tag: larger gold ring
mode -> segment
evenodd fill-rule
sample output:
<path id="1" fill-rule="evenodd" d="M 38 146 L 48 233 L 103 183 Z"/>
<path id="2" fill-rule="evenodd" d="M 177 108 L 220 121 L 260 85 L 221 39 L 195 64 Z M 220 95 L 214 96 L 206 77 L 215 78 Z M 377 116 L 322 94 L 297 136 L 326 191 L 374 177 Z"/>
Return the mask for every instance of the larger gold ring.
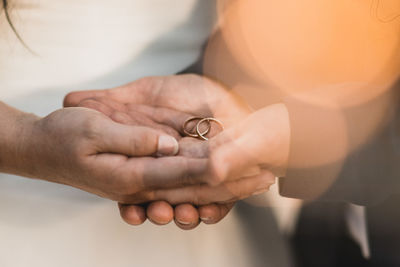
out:
<path id="1" fill-rule="evenodd" d="M 197 124 L 196 128 L 196 132 L 198 135 L 198 137 L 204 140 L 208 140 L 210 139 L 203 135 L 206 135 L 200 132 L 200 125 L 204 122 L 208 122 L 209 126 L 210 125 L 209 129 L 210 127 L 211 129 L 211 122 L 216 122 L 224 131 L 224 127 L 222 123 L 222 122 L 217 119 L 213 118 L 202 118 Z"/>
<path id="2" fill-rule="evenodd" d="M 201 117 L 189 117 L 184 123 L 182 127 L 182 131 L 188 136 L 196 138 L 198 138 L 205 135 L 210 131 L 211 127 L 211 124 L 208 120 L 208 128 L 202 132 L 197 128 L 198 124 L 197 122 L 197 126 L 192 129 L 196 129 L 195 133 L 191 132 L 190 133 L 187 129 L 187 126 L 189 122 L 197 120 L 201 121 L 205 118 Z"/>

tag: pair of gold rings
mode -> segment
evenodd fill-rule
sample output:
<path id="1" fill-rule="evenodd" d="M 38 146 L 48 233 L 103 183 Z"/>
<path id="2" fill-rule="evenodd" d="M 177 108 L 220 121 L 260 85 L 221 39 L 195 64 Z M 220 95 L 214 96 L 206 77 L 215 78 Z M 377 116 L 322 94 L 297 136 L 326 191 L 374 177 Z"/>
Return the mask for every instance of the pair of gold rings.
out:
<path id="1" fill-rule="evenodd" d="M 183 125 L 182 128 L 185 135 L 190 137 L 197 138 L 204 140 L 209 140 L 209 138 L 205 136 L 210 132 L 212 126 L 212 122 L 213 122 L 219 125 L 222 129 L 223 130 L 224 128 L 222 122 L 217 119 L 209 117 L 204 118 L 202 117 L 191 117 L 186 120 Z M 196 120 L 197 122 L 196 126 L 190 129 L 188 129 L 189 123 L 191 122 L 195 122 Z M 207 125 L 205 129 L 201 131 L 201 127 L 203 124 Z"/>

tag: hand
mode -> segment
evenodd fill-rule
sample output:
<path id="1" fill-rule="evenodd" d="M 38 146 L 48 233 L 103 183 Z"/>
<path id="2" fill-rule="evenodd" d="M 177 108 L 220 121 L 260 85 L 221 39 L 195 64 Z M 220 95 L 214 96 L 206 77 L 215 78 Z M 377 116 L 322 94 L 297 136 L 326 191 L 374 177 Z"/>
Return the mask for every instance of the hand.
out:
<path id="1" fill-rule="evenodd" d="M 193 206 L 189 204 L 182 204 L 175 207 L 175 211 L 166 201 L 155 201 L 146 207 L 139 205 L 127 205 L 119 204 L 121 215 L 127 223 L 134 225 L 138 225 L 142 223 L 146 220 L 146 212 L 148 218 L 154 223 L 160 225 L 167 224 L 173 219 L 175 213 L 175 221 L 178 226 L 183 229 L 192 229 L 200 223 L 199 216 L 204 223 L 211 224 L 219 222 L 229 211 L 233 207 L 233 203 L 223 204 L 215 204 L 202 206 L 197 209 Z M 128 107 L 110 99 L 104 98 L 88 99 L 81 102 L 79 106 L 95 109 L 112 118 L 117 122 L 129 125 L 143 125 L 160 129 L 174 135 L 178 134 L 172 129 L 164 125 L 159 125 L 141 113 L 136 111 L 145 108 L 148 112 L 151 107 L 136 107 L 132 110 L 132 106 Z M 163 114 L 172 117 L 176 116 L 177 112 L 166 109 L 162 113 L 157 111 L 157 114 Z M 186 156 L 200 156 L 199 152 L 193 151 L 193 153 L 184 149 Z M 181 116 L 190 116 L 182 113 Z M 185 143 L 190 140 L 187 138 Z M 179 134 L 177 139 L 181 138 Z"/>
<path id="2" fill-rule="evenodd" d="M 264 171 L 263 175 L 258 175 L 244 179 L 228 183 L 215 187 L 211 187 L 203 185 L 191 186 L 169 190 L 153 190 L 151 194 L 152 198 L 146 200 L 161 199 L 167 199 L 169 203 L 164 201 L 156 201 L 150 204 L 147 208 L 147 217 L 156 224 L 165 224 L 170 222 L 175 213 L 175 221 L 178 226 L 183 229 L 192 229 L 199 224 L 199 218 L 207 224 L 213 224 L 218 222 L 225 217 L 234 204 L 236 200 L 245 198 L 249 196 L 267 191 L 270 185 L 274 184 L 275 177 L 269 172 Z M 143 223 L 146 217 L 141 215 L 145 212 L 142 206 L 128 205 L 119 204 L 121 215 L 125 221 L 131 224 L 136 225 Z M 187 157 L 193 156 L 202 157 L 202 153 L 207 150 L 201 149 L 194 149 L 191 143 L 200 141 L 190 138 L 185 138 L 180 141 L 180 155 Z M 179 204 L 185 202 L 198 204 L 199 207 L 197 211 L 192 204 Z M 174 212 L 170 203 L 177 205 Z M 207 203 L 217 202 L 212 205 Z M 162 194 L 162 197 L 157 196 Z"/>
<path id="3" fill-rule="evenodd" d="M 182 112 L 187 114 L 206 117 L 211 116 L 221 119 L 226 127 L 233 125 L 245 118 L 251 111 L 247 105 L 238 97 L 232 94 L 228 91 L 220 84 L 202 76 L 187 74 L 189 75 L 182 75 L 158 77 L 149 77 L 138 80 L 123 86 L 112 89 L 71 92 L 64 98 L 64 107 L 72 107 L 76 106 L 85 99 L 110 99 L 123 104 L 127 107 L 132 110 L 145 106 L 161 108 L 159 109 L 142 109 L 138 111 L 143 113 L 161 124 L 166 124 L 172 126 L 180 131 L 184 121 L 180 121 L 185 117 L 177 116 L 172 118 L 164 114 L 163 108 L 167 108 L 176 111 Z M 112 107 L 118 110 L 121 106 L 118 107 L 114 105 Z"/>
<path id="4" fill-rule="evenodd" d="M 188 114 L 206 117 L 215 117 L 222 121 L 226 130 L 215 138 L 196 146 L 200 149 L 208 150 L 209 167 L 207 172 L 201 177 L 195 177 L 194 184 L 203 182 L 213 185 L 218 185 L 226 181 L 239 179 L 248 172 L 257 173 L 261 167 L 273 172 L 277 177 L 284 174 L 289 151 L 290 128 L 287 110 L 283 104 L 277 104 L 269 106 L 255 112 L 251 111 L 239 98 L 234 96 L 219 84 L 207 78 L 195 75 L 179 75 L 177 76 L 155 77 L 144 78 L 135 82 L 114 89 L 76 92 L 68 94 L 64 101 L 65 106 L 76 106 L 83 100 L 88 98 L 103 99 L 110 99 L 125 105 L 128 110 L 135 110 L 147 116 L 158 123 L 168 125 L 182 134 L 182 124 L 188 118 Z M 168 112 L 169 109 L 176 112 Z"/>
<path id="5" fill-rule="evenodd" d="M 115 90 L 113 94 L 108 95 L 105 91 L 96 91 L 73 93 L 67 95 L 64 101 L 64 106 L 77 106 L 84 98 L 102 97 L 107 94 L 106 98 L 112 98 L 121 103 L 132 103 L 133 105 L 141 103 L 146 104 L 155 105 L 158 97 L 157 91 L 161 93 L 161 95 L 168 96 L 172 89 L 173 94 L 172 99 L 160 98 L 162 104 L 166 101 L 167 106 L 179 106 L 186 107 L 187 111 L 195 112 L 194 108 L 199 110 L 202 114 L 211 116 L 211 112 L 203 98 L 199 96 L 199 102 L 194 105 L 190 102 L 188 106 L 186 101 L 191 92 L 203 95 L 207 95 L 214 100 L 210 101 L 218 104 L 220 100 L 225 98 L 232 102 L 236 102 L 233 98 L 223 90 L 220 90 L 218 85 L 215 91 L 210 91 L 208 86 L 202 87 L 197 81 L 201 81 L 198 76 L 188 75 L 174 83 L 174 79 L 170 79 L 168 83 L 170 86 L 165 90 L 160 86 L 164 78 L 147 78 L 131 84 L 129 92 L 125 86 Z M 192 206 L 187 205 L 175 207 L 175 220 L 180 227 L 186 229 L 192 228 L 198 224 L 199 215 L 204 223 L 215 223 L 222 219 L 228 212 L 234 204 L 211 205 L 199 208 L 199 212 Z M 152 205 L 147 214 L 154 222 L 162 224 L 167 223 L 172 219 L 170 206 L 161 204 L 159 206 L 157 202 Z M 135 225 L 143 222 L 146 218 L 143 207 L 137 206 L 119 206 L 127 208 L 121 209 L 121 215 L 127 222 Z M 168 120 L 168 117 L 164 115 L 162 109 L 158 109 L 156 113 L 148 114 L 152 117 L 159 117 L 160 121 Z M 120 113 L 114 114 L 104 109 L 99 111 L 101 111 L 118 121 L 122 117 Z M 179 121 L 169 120 L 178 127 L 184 122 Z M 101 109 L 98 104 L 90 104 L 87 100 L 87 105 L 93 108 L 95 106 Z M 209 84 L 208 80 L 204 80 L 207 86 Z M 223 112 L 223 107 L 217 104 Z M 246 112 L 239 110 L 238 114 Z M 117 107 L 113 106 L 118 110 L 121 106 Z M 178 222 L 186 222 L 182 225 Z M 161 206 L 161 210 L 156 208 Z M 233 110 L 231 108 L 226 110 Z M 150 113 L 154 112 L 150 110 Z"/>
<path id="6" fill-rule="evenodd" d="M 192 75 L 161 77 L 146 78 L 122 87 L 110 90 L 81 92 L 69 94 L 64 101 L 67 106 L 77 104 L 83 99 L 92 97 L 99 98 L 110 98 L 126 104 L 137 105 L 143 110 L 143 104 L 159 107 L 159 109 L 153 110 L 147 108 L 147 115 L 154 118 L 159 123 L 168 124 L 179 131 L 186 117 L 177 116 L 173 119 L 165 115 L 164 108 L 173 108 L 203 116 L 215 116 L 224 121 L 228 128 L 242 120 L 241 126 L 246 126 L 248 130 L 247 134 L 243 131 L 243 127 L 235 127 L 218 138 L 210 141 L 210 155 L 212 167 L 205 177 L 207 182 L 214 184 L 220 184 L 231 179 L 237 179 L 241 177 L 241 172 L 247 171 L 253 167 L 253 171 L 262 166 L 267 166 L 278 173 L 283 170 L 288 147 L 288 124 L 287 113 L 283 105 L 275 105 L 263 110 L 264 118 L 259 111 L 249 116 L 249 110 L 234 97 L 227 92 L 219 85 L 207 79 Z M 273 180 L 271 174 L 265 171 L 262 175 L 264 183 L 264 190 Z M 173 196 L 177 196 L 179 191 L 158 191 L 158 193 L 170 196 L 173 204 Z M 250 146 L 236 145 L 236 140 L 249 141 Z M 243 151 L 247 151 L 243 163 L 238 155 L 242 156 Z M 270 125 L 270 132 L 265 131 L 265 126 Z M 227 152 L 240 152 L 235 155 Z M 230 162 L 223 159 L 234 159 Z M 218 162 L 224 163 L 219 166 Z M 248 116 L 247 120 L 242 119 Z"/>
<path id="7" fill-rule="evenodd" d="M 44 118 L 36 120 L 24 129 L 24 134 L 21 138 L 20 161 L 22 175 L 39 178 L 72 186 L 116 201 L 125 202 L 130 198 L 158 184 L 160 180 L 164 181 L 164 186 L 169 184 L 174 185 L 182 183 L 181 178 L 186 175 L 190 175 L 192 170 L 189 166 L 194 166 L 197 170 L 206 164 L 198 159 L 190 159 L 182 157 L 171 157 L 155 158 L 154 154 L 173 155 L 178 151 L 178 145 L 176 139 L 156 130 L 144 127 L 123 125 L 115 122 L 101 113 L 90 109 L 82 108 L 67 108 L 56 111 Z"/>

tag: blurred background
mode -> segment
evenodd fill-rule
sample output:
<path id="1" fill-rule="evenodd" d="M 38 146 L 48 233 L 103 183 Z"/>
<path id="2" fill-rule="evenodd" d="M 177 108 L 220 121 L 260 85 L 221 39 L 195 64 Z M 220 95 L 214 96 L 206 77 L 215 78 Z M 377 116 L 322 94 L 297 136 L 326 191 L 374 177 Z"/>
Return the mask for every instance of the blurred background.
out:
<path id="1" fill-rule="evenodd" d="M 292 148 L 287 174 L 268 193 L 240 202 L 222 222 L 216 225 L 201 225 L 193 231 L 180 231 L 173 223 L 162 227 L 147 222 L 139 227 L 128 226 L 120 218 L 116 204 L 73 188 L 4 174 L 0 174 L 0 267 L 48 266 L 75 266 L 79 267 L 126 266 L 238 266 L 306 267 L 321 266 L 400 266 L 400 218 L 399 205 L 400 128 L 398 79 L 400 72 L 400 0 L 184 0 L 116 0 L 112 1 L 100 0 L 12 0 L 2 7 L 0 18 L 0 99 L 17 108 L 43 116 L 61 107 L 64 95 L 73 90 L 112 88 L 148 75 L 171 75 L 179 72 L 204 74 L 221 82 L 256 110 L 271 104 L 284 102 L 297 118 L 291 141 L 302 144 Z M 14 33 L 10 19 L 18 34 Z"/>

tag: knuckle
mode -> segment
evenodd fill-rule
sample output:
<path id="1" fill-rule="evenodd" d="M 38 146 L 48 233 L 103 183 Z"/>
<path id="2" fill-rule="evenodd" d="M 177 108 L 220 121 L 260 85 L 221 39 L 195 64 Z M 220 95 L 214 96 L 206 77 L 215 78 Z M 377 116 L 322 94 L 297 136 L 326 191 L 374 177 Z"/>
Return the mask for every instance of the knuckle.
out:
<path id="1" fill-rule="evenodd" d="M 150 152 L 156 152 L 157 143 L 157 139 L 154 134 L 150 131 L 146 131 L 141 127 L 137 127 L 135 131 L 135 133 L 129 141 L 129 144 L 132 149 L 134 154 L 137 155 L 144 155 L 149 153 Z"/>
<path id="2" fill-rule="evenodd" d="M 222 184 L 224 180 L 221 176 L 215 175 L 208 175 L 206 179 L 206 183 L 210 186 L 217 186 Z"/>
<path id="3" fill-rule="evenodd" d="M 225 172 L 219 167 L 221 166 L 218 166 L 210 168 L 210 175 L 207 176 L 206 181 L 208 185 L 213 186 L 218 186 L 224 183 L 227 178 L 227 176 Z"/>
<path id="4" fill-rule="evenodd" d="M 101 128 L 103 119 L 99 116 L 88 116 L 81 122 L 80 129 L 81 127 L 83 137 L 90 140 L 97 140 L 99 137 L 101 132 Z"/>

